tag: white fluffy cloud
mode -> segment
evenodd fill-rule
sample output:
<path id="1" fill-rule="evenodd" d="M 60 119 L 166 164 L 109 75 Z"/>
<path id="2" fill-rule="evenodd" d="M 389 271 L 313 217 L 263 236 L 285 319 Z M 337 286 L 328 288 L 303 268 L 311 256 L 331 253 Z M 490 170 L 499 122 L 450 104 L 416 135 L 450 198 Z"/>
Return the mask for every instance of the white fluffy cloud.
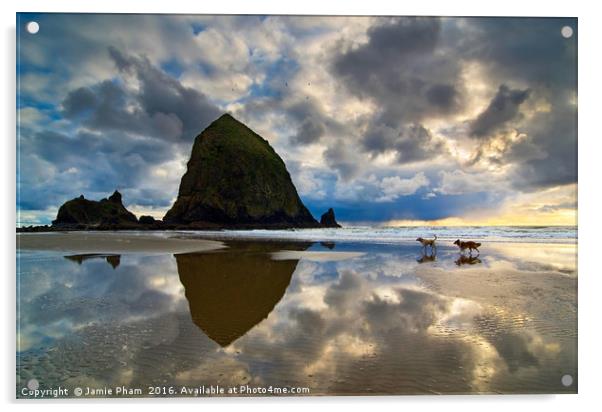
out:
<path id="1" fill-rule="evenodd" d="M 383 178 L 380 184 L 380 187 L 382 191 L 382 195 L 375 200 L 379 202 L 388 202 L 396 200 L 399 196 L 406 196 L 414 194 L 421 188 L 429 185 L 429 180 L 423 172 L 420 172 L 413 176 L 414 177 L 404 179 L 397 176 L 387 177 Z"/>

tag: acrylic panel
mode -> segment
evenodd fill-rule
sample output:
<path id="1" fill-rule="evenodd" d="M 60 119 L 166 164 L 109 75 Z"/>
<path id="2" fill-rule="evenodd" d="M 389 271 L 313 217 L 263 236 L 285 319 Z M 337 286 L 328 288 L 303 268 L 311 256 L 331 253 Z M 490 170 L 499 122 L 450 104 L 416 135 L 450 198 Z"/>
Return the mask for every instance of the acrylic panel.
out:
<path id="1" fill-rule="evenodd" d="M 17 292 L 16 398 L 60 398 L 466 394 L 548 394 L 577 392 L 577 18 L 101 14 L 17 13 Z"/>

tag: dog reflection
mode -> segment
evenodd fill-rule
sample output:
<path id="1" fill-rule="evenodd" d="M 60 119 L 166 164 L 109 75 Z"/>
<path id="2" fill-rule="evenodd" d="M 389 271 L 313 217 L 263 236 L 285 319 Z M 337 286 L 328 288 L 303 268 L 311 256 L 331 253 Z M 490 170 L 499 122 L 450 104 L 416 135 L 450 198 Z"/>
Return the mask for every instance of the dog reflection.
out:
<path id="1" fill-rule="evenodd" d="M 421 257 L 417 259 L 417 262 L 420 263 L 432 262 L 436 261 L 436 248 L 431 251 L 431 254 L 427 254 L 425 250 L 423 250 Z"/>
<path id="2" fill-rule="evenodd" d="M 468 264 L 469 265 L 480 264 L 481 260 L 477 257 L 479 256 L 470 256 L 460 255 L 460 256 L 455 262 L 455 264 L 459 266 Z"/>

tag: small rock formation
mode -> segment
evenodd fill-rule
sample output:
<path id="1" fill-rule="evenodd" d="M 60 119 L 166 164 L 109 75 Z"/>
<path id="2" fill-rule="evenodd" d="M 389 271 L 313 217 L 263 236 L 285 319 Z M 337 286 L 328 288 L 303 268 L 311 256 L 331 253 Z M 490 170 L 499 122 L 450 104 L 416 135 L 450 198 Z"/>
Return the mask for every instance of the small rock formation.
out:
<path id="1" fill-rule="evenodd" d="M 97 201 L 85 199 L 83 195 L 66 202 L 59 208 L 56 219 L 52 222 L 53 226 L 69 227 L 74 226 L 85 226 L 89 227 L 104 226 L 125 226 L 136 225 L 138 221 L 135 215 L 126 209 L 123 204 L 121 194 L 116 190 L 108 199 L 106 198 Z"/>
<path id="2" fill-rule="evenodd" d="M 139 219 L 139 223 L 147 225 L 151 225 L 156 223 L 157 222 L 154 218 L 154 217 L 147 215 L 141 215 Z"/>
<path id="3" fill-rule="evenodd" d="M 323 227 L 338 228 L 342 227 L 338 223 L 335 218 L 334 210 L 331 208 L 329 208 L 328 211 L 321 216 L 320 223 Z"/>
<path id="4" fill-rule="evenodd" d="M 224 114 L 196 137 L 186 172 L 181 180 L 177 199 L 162 221 L 168 224 L 176 224 L 192 228 L 216 227 L 225 228 L 270 228 L 319 227 L 318 223 L 304 205 L 299 196 L 283 161 L 266 140 L 228 114 Z"/>

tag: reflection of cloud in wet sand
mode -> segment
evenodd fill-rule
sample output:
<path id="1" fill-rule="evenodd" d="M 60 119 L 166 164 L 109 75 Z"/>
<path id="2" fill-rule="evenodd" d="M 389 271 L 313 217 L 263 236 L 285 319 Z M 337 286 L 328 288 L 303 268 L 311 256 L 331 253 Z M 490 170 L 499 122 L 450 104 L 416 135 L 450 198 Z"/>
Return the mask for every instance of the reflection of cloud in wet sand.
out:
<path id="1" fill-rule="evenodd" d="M 271 258 L 274 260 L 296 260 L 303 259 L 322 262 L 337 261 L 356 258 L 364 255 L 364 253 L 358 252 L 333 252 L 311 251 L 280 250 L 271 254 Z"/>
<path id="2" fill-rule="evenodd" d="M 533 270 L 544 270 L 555 271 L 569 275 L 576 276 L 577 256 L 577 244 L 546 244 L 493 243 L 488 245 L 488 249 L 494 252 L 501 254 L 507 259 L 515 262 L 523 267 Z"/>

